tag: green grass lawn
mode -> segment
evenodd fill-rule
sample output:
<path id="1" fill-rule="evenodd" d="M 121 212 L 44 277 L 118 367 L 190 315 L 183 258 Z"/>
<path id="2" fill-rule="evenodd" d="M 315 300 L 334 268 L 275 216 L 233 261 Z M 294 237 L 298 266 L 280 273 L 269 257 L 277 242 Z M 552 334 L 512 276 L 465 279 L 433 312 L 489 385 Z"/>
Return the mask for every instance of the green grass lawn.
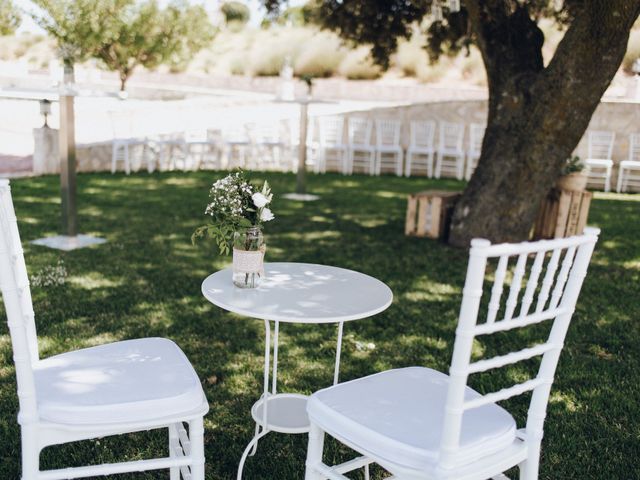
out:
<path id="1" fill-rule="evenodd" d="M 79 210 L 81 231 L 108 238 L 107 244 L 64 254 L 27 243 L 35 238 L 56 233 L 59 219 L 59 181 L 56 176 L 12 181 L 15 205 L 32 283 L 61 260 L 67 273 L 64 285 L 32 286 L 41 357 L 112 341 L 149 336 L 169 337 L 180 345 L 197 369 L 212 409 L 205 419 L 207 479 L 233 479 L 242 451 L 255 430 L 248 410 L 261 393 L 264 324 L 227 313 L 205 301 L 200 292 L 200 283 L 210 273 L 227 265 L 230 259 L 217 256 L 212 245 L 190 245 L 191 231 L 204 220 L 203 212 L 210 183 L 222 174 L 202 172 L 124 176 L 101 174 L 79 176 Z M 329 174 L 309 177 L 311 189 L 323 197 L 319 202 L 302 204 L 281 199 L 278 195 L 294 189 L 294 175 L 257 173 L 254 178 L 268 178 L 275 194 L 273 209 L 278 218 L 267 225 L 268 261 L 316 262 L 359 270 L 385 281 L 394 292 L 394 304 L 380 316 L 346 324 L 341 379 L 350 379 L 394 367 L 422 365 L 445 371 L 450 361 L 468 253 L 430 240 L 403 236 L 406 194 L 426 188 L 462 188 L 460 182 L 419 179 L 348 177 Z M 596 194 L 589 221 L 603 230 L 582 292 L 556 376 L 547 418 L 540 479 L 639 479 L 640 411 L 640 195 Z M 309 393 L 331 382 L 336 327 L 283 325 L 281 329 L 279 389 Z M 163 454 L 167 440 L 164 430 L 48 448 L 42 454 L 42 468 L 54 468 Z M 15 379 L 9 335 L 4 326 L 0 330 L 0 479 L 19 478 L 20 454 Z M 256 457 L 249 458 L 245 470 L 246 479 L 303 479 L 306 436 L 271 434 L 261 441 Z M 530 365 L 514 365 L 503 373 L 479 377 L 472 384 L 483 392 L 497 388 L 501 381 L 519 379 Z M 518 333 L 519 339 L 484 337 L 476 345 L 478 353 L 494 354 L 537 333 Z M 325 454 L 328 461 L 342 461 L 351 453 L 345 448 L 329 440 Z M 520 421 L 526 416 L 527 396 L 505 403 Z M 168 478 L 167 472 L 117 476 L 122 479 Z"/>

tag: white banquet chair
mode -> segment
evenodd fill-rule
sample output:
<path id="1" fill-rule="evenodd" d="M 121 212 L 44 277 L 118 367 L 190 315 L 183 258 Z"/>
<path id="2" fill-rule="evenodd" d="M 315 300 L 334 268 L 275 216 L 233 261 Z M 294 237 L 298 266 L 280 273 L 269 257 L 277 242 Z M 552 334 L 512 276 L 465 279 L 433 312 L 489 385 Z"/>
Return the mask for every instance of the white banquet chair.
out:
<path id="1" fill-rule="evenodd" d="M 410 177 L 414 169 L 424 171 L 429 178 L 433 177 L 433 164 L 435 148 L 434 144 L 436 125 L 434 121 L 410 121 L 410 139 L 409 146 L 407 150 L 405 172 L 405 177 Z"/>
<path id="2" fill-rule="evenodd" d="M 111 173 L 113 174 L 117 171 L 118 163 L 122 162 L 124 172 L 129 175 L 132 169 L 133 152 L 140 148 L 142 153 L 140 163 L 145 159 L 147 160 L 147 168 L 150 173 L 153 170 L 152 161 L 147 154 L 147 139 L 137 137 L 133 135 L 133 112 L 121 111 L 110 111 L 109 115 L 112 127 L 113 136 L 112 143 L 112 154 Z"/>
<path id="3" fill-rule="evenodd" d="M 376 119 L 375 123 L 376 139 L 375 143 L 376 157 L 376 174 L 380 175 L 384 167 L 390 166 L 397 176 L 401 176 L 403 169 L 403 150 L 400 143 L 401 127 L 401 121 L 393 119 Z"/>
<path id="4" fill-rule="evenodd" d="M 185 170 L 188 162 L 188 151 L 185 132 L 174 132 L 172 133 L 164 133 L 157 135 L 153 142 L 158 152 L 158 166 L 160 171 L 172 171 L 178 169 Z"/>
<path id="5" fill-rule="evenodd" d="M 588 171 L 588 184 L 598 184 L 602 185 L 605 192 L 609 192 L 611 184 L 611 173 L 613 165 L 612 155 L 615 138 L 615 132 L 609 131 L 590 131 L 588 134 L 588 158 L 584 161 Z"/>
<path id="6" fill-rule="evenodd" d="M 435 177 L 440 178 L 443 170 L 450 174 L 452 173 L 459 180 L 463 179 L 464 160 L 465 156 L 463 145 L 464 132 L 465 126 L 459 123 L 440 122 L 439 127 L 439 142 L 436 156 Z"/>
<path id="7" fill-rule="evenodd" d="M 16 373 L 19 405 L 18 423 L 21 429 L 22 463 L 22 480 L 57 480 L 163 469 L 169 469 L 171 480 L 204 480 L 204 460 L 203 417 L 209 409 L 198 376 L 180 348 L 169 339 L 153 338 L 122 341 L 68 352 L 42 359 L 39 355 L 34 316 L 27 273 L 8 181 L 0 178 L 0 287 L 7 315 Z M 40 451 L 47 446 L 158 428 L 168 428 L 169 455 L 161 458 L 41 471 L 39 464 Z"/>
<path id="8" fill-rule="evenodd" d="M 284 121 L 288 147 L 287 152 L 291 166 L 291 171 L 297 172 L 298 166 L 298 159 L 300 144 L 300 123 L 299 119 L 295 118 Z M 306 167 L 316 171 L 318 143 L 315 137 L 317 129 L 317 118 L 308 116 L 306 142 Z"/>
<path id="9" fill-rule="evenodd" d="M 335 160 L 335 169 L 342 173 L 347 173 L 347 146 L 344 142 L 344 121 L 343 117 L 337 116 L 331 116 L 327 117 L 322 117 L 318 119 L 318 129 L 319 141 L 317 155 L 317 161 L 315 167 L 317 173 L 325 173 L 329 165 L 329 160 L 332 154 Z"/>
<path id="10" fill-rule="evenodd" d="M 258 123 L 253 130 L 254 158 L 253 164 L 255 169 L 264 170 L 279 170 L 283 168 L 282 161 L 283 154 L 285 147 L 285 143 L 282 137 L 281 126 L 280 122 Z M 289 171 L 289 168 L 285 168 L 284 171 Z"/>
<path id="11" fill-rule="evenodd" d="M 308 399 L 307 410 L 311 423 L 306 465 L 306 480 L 347 479 L 344 473 L 375 462 L 392 474 L 394 479 L 481 480 L 506 477 L 502 473 L 518 465 L 521 480 L 537 480 L 545 414 L 551 387 L 564 340 L 599 232 L 587 227 L 583 235 L 566 238 L 516 244 L 491 244 L 486 240 L 472 240 L 466 279 L 449 375 L 425 367 L 412 367 L 390 370 L 340 384 L 316 392 Z M 518 330 L 550 320 L 548 339 L 542 343 L 498 356 L 471 360 L 474 341 L 478 337 L 501 332 L 502 339 Z M 538 372 L 531 378 L 492 393 L 480 394 L 468 386 L 468 376 L 540 357 Z M 323 442 L 325 432 L 363 456 L 332 467 L 322 462 Z M 512 415 L 496 403 L 526 392 L 532 392 L 525 428 L 518 429 Z M 479 322 L 479 311 L 488 262 L 497 264 L 486 312 Z M 510 281 L 505 302 L 502 295 L 507 277 Z M 515 269 L 508 269 L 509 262 L 515 263 Z"/>
<path id="12" fill-rule="evenodd" d="M 616 191 L 619 193 L 627 191 L 629 186 L 640 188 L 640 133 L 632 133 L 629 137 L 629 155 L 628 160 L 624 160 L 620 162 L 619 167 L 617 186 Z"/>
<path id="13" fill-rule="evenodd" d="M 467 154 L 465 173 L 465 179 L 469 181 L 474 171 L 481 154 L 482 145 L 486 127 L 486 125 L 477 123 L 471 123 L 469 130 L 469 146 Z"/>
<path id="14" fill-rule="evenodd" d="M 359 117 L 349 117 L 347 122 L 348 138 L 348 150 L 346 170 L 346 174 L 352 174 L 355 168 L 359 168 L 362 172 L 372 175 L 376 174 L 375 161 L 375 149 L 372 143 L 372 139 L 373 125 L 370 119 Z"/>
<path id="15" fill-rule="evenodd" d="M 223 152 L 225 159 L 227 169 L 242 168 L 247 167 L 247 154 L 251 155 L 252 148 L 251 144 L 250 127 L 247 125 L 227 125 L 223 130 Z"/>

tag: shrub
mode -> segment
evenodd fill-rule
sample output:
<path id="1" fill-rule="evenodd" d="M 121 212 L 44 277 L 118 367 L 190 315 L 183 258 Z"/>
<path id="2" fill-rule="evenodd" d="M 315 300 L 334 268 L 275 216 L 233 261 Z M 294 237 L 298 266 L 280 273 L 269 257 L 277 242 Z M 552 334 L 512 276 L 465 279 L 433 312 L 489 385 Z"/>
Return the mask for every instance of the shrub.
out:
<path id="1" fill-rule="evenodd" d="M 305 46 L 296 59 L 294 69 L 295 73 L 300 76 L 307 75 L 315 77 L 327 77 L 335 74 L 347 51 L 337 36 L 331 33 L 318 31 Z"/>
<path id="2" fill-rule="evenodd" d="M 419 80 L 426 83 L 434 83 L 443 79 L 451 67 L 451 61 L 443 56 L 438 63 L 432 64 L 426 63 L 417 65 L 416 75 Z"/>
<path id="3" fill-rule="evenodd" d="M 419 70 L 425 71 L 428 66 L 428 57 L 426 52 L 423 47 L 426 41 L 418 32 L 414 32 L 410 40 L 400 42 L 394 60 L 395 66 L 402 71 L 405 76 L 417 76 Z"/>
<path id="4" fill-rule="evenodd" d="M 359 47 L 358 49 L 350 51 L 344 58 L 340 64 L 338 72 L 349 79 L 358 80 L 366 80 L 379 78 L 382 73 L 381 68 L 373 63 L 370 54 L 370 49 L 367 47 Z"/>
<path id="5" fill-rule="evenodd" d="M 627 48 L 622 64 L 623 70 L 628 73 L 632 73 L 632 66 L 636 59 L 640 58 L 640 30 L 631 30 Z"/>
<path id="6" fill-rule="evenodd" d="M 240 22 L 241 24 L 245 24 L 249 21 L 250 17 L 250 11 L 248 7 L 242 3 L 235 1 L 228 1 L 223 4 L 220 8 L 221 13 L 225 16 L 225 21 L 228 25 L 233 22 Z"/>
<path id="7" fill-rule="evenodd" d="M 463 54 L 461 61 L 461 74 L 464 79 L 476 85 L 487 85 L 486 76 L 486 72 L 481 54 L 476 47 L 472 47 L 468 56 Z"/>

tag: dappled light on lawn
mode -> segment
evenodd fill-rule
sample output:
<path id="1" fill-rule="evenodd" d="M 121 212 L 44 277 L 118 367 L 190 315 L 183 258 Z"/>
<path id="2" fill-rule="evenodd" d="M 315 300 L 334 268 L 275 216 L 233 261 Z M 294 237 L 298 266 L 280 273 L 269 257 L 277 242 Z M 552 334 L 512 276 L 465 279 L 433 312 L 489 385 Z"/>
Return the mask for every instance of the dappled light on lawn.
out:
<path id="1" fill-rule="evenodd" d="M 78 175 L 80 218 L 83 230 L 108 238 L 108 244 L 71 252 L 56 252 L 27 243 L 59 228 L 59 178 L 52 176 L 12 181 L 12 189 L 30 277 L 63 262 L 67 274 L 64 283 L 32 287 L 42 357 L 123 339 L 158 336 L 173 339 L 193 363 L 212 408 L 205 420 L 207 480 L 233 478 L 241 454 L 255 427 L 247 413 L 262 388 L 264 326 L 259 322 L 225 312 L 206 301 L 199 292 L 204 277 L 231 264 L 231 257 L 219 256 L 212 244 L 191 245 L 190 233 L 205 220 L 203 209 L 209 185 L 227 172 L 178 172 L 134 175 L 86 174 Z M 432 188 L 458 190 L 462 182 L 421 178 L 308 175 L 309 189 L 323 198 L 310 204 L 279 199 L 277 194 L 294 190 L 294 174 L 254 173 L 257 183 L 267 179 L 273 190 L 278 217 L 267 233 L 266 262 L 309 262 L 348 268 L 376 277 L 391 287 L 396 301 L 384 312 L 371 318 L 345 324 L 340 379 L 346 381 L 386 369 L 418 364 L 446 372 L 450 361 L 469 252 L 430 240 L 403 236 L 407 194 Z M 640 318 L 637 290 L 640 279 L 640 204 L 638 195 L 596 194 L 589 221 L 602 230 L 559 365 L 546 424 L 541 478 L 571 478 L 574 471 L 590 471 L 596 479 L 606 470 L 612 478 L 626 478 L 636 458 L 634 432 L 616 425 L 632 425 L 637 412 L 639 358 Z M 336 325 L 282 325 L 280 330 L 279 377 L 280 390 L 307 394 L 331 383 L 336 342 Z M 42 458 L 43 468 L 94 463 L 162 454 L 166 448 L 165 433 L 147 432 L 123 438 L 112 438 L 45 449 Z M 6 329 L 0 329 L 0 432 L 0 478 L 17 479 L 19 470 L 17 407 L 11 350 Z M 264 438 L 254 461 L 247 464 L 245 478 L 302 478 L 307 441 L 305 435 L 273 435 Z M 486 337 L 474 347 L 474 354 L 488 356 L 531 344 L 544 332 L 534 331 L 507 339 Z M 473 386 L 485 392 L 526 378 L 534 365 L 513 366 L 498 374 L 480 378 Z M 328 462 L 349 459 L 348 450 L 328 440 L 325 455 Z M 614 460 L 602 466 L 600 447 L 605 443 L 618 445 Z M 513 401 L 519 421 L 526 416 L 526 398 Z M 157 474 L 124 475 L 127 480 L 156 479 Z M 384 478 L 377 469 L 371 478 Z"/>

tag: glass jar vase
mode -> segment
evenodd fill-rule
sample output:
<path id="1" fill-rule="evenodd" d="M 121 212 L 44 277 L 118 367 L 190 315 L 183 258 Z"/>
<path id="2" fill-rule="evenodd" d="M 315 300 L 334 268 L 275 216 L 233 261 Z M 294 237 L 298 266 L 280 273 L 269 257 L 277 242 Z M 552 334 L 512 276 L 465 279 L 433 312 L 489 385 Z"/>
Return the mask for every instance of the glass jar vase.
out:
<path id="1" fill-rule="evenodd" d="M 264 256 L 266 248 L 262 231 L 259 226 L 254 226 L 240 230 L 234 233 L 233 256 L 233 284 L 241 288 L 257 288 L 264 277 Z"/>

